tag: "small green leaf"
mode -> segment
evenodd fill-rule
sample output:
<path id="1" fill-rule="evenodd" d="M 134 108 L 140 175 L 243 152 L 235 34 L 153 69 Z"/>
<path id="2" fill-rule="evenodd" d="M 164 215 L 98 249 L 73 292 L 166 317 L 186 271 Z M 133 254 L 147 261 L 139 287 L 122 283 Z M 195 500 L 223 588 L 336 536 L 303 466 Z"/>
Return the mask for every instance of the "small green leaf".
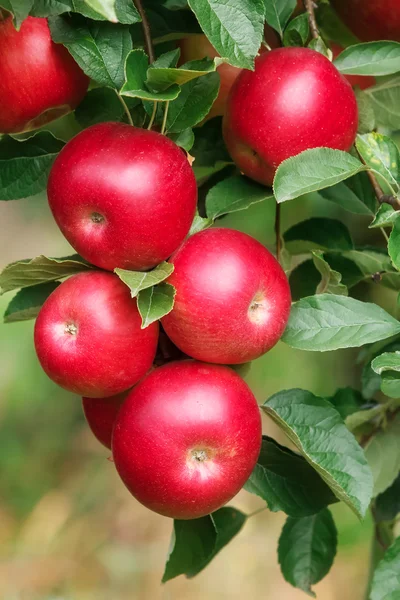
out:
<path id="1" fill-rule="evenodd" d="M 318 474 L 303 457 L 282 446 L 271 438 L 264 436 L 260 455 L 252 474 L 244 487 L 249 492 L 257 495 L 267 502 L 269 510 L 274 512 L 282 511 L 293 517 L 300 517 L 315 514 L 328 505 L 336 502 L 336 498 L 330 489 Z"/>
<path id="2" fill-rule="evenodd" d="M 328 294 L 322 294 L 315 296 L 304 298 L 293 304 L 288 324 L 282 339 L 288 345 L 295 348 L 311 351 L 327 351 L 351 347 L 359 347 L 363 345 L 387 338 L 400 332 L 400 323 L 376 304 L 362 302 L 353 298 Z"/>
<path id="3" fill-rule="evenodd" d="M 344 251 L 353 249 L 354 245 L 347 227 L 340 221 L 326 218 L 314 217 L 296 224 L 286 231 L 283 236 L 286 247 L 292 255 L 301 254 L 314 250 L 333 250 Z"/>
<path id="4" fill-rule="evenodd" d="M 98 123 L 113 121 L 126 121 L 126 115 L 125 110 L 114 89 L 104 87 L 102 88 L 96 88 L 88 92 L 83 100 L 75 110 L 75 116 L 79 124 L 85 128 Z M 132 99 L 127 99 L 128 108 L 133 108 L 140 103 L 140 100 Z"/>
<path id="5" fill-rule="evenodd" d="M 381 252 L 376 249 L 372 250 L 368 249 L 359 249 L 355 250 L 350 250 L 343 252 L 343 256 L 348 259 L 353 261 L 366 277 L 377 272 L 388 271 L 392 270 L 391 260 L 385 252 Z"/>
<path id="6" fill-rule="evenodd" d="M 154 92 L 148 89 L 145 82 L 147 77 L 148 67 L 149 67 L 148 58 L 144 51 L 140 49 L 134 49 L 127 55 L 125 63 L 125 80 L 120 91 L 121 95 L 145 100 L 168 101 L 176 99 L 180 93 L 180 89 L 178 85 L 172 85 L 166 90 L 162 92 Z"/>
<path id="7" fill-rule="evenodd" d="M 195 234 L 211 226 L 213 222 L 212 220 L 208 218 L 204 218 L 199 215 L 195 215 L 194 219 L 193 221 L 188 235 L 190 236 Z"/>
<path id="8" fill-rule="evenodd" d="M 396 220 L 393 226 L 392 232 L 391 232 L 388 245 L 388 251 L 392 262 L 396 269 L 400 271 L 400 221 Z"/>
<path id="9" fill-rule="evenodd" d="M 265 18 L 269 26 L 276 30 L 282 39 L 283 31 L 293 12 L 296 7 L 296 0 L 264 0 L 265 8 Z"/>
<path id="10" fill-rule="evenodd" d="M 316 596 L 312 590 L 311 586 L 319 582 L 329 571 L 335 558 L 337 546 L 337 531 L 331 513 L 327 508 L 315 515 L 296 519 L 289 516 L 284 526 L 279 540 L 278 555 L 282 573 L 286 581 L 305 592 L 312 597 Z"/>
<path id="11" fill-rule="evenodd" d="M 195 137 L 192 129 L 189 128 L 177 133 L 171 133 L 167 136 L 175 142 L 178 146 L 183 148 L 186 152 L 190 152 L 195 140 Z"/>
<path id="12" fill-rule="evenodd" d="M 154 322 L 160 319 L 170 312 L 173 308 L 176 291 L 175 287 L 167 283 L 161 283 L 161 284 L 148 288 L 142 289 L 137 296 L 137 303 L 139 312 L 142 318 L 142 330 Z"/>
<path id="13" fill-rule="evenodd" d="M 316 294 L 321 294 L 326 293 L 348 296 L 348 289 L 341 281 L 343 276 L 337 271 L 333 270 L 325 259 L 323 253 L 317 249 L 312 252 L 312 259 L 315 266 L 321 275 L 321 280 L 316 289 Z"/>
<path id="14" fill-rule="evenodd" d="M 373 132 L 365 135 L 358 135 L 356 142 L 357 149 L 366 164 L 371 168 L 378 172 L 382 177 L 378 176 L 379 182 L 386 193 L 392 192 L 388 184 L 397 191 L 399 190 L 398 180 L 400 180 L 400 156 L 399 151 L 395 143 L 391 139 L 384 135 Z"/>
<path id="15" fill-rule="evenodd" d="M 326 45 L 323 39 L 319 36 L 317 38 L 313 38 L 310 42 L 308 46 L 310 48 L 321 54 L 331 60 L 332 56 L 332 52 L 331 51 Z"/>
<path id="16" fill-rule="evenodd" d="M 358 44 L 348 47 L 335 59 L 334 64 L 337 69 L 343 74 L 350 75 L 361 75 L 380 76 L 393 74 L 400 71 L 400 43 L 392 41 L 378 41 Z"/>
<path id="17" fill-rule="evenodd" d="M 400 466 L 400 418 L 398 415 L 385 429 L 378 432 L 368 443 L 365 448 L 365 454 L 373 474 L 374 480 L 374 497 L 383 492 L 392 485 L 399 472 Z"/>
<path id="18" fill-rule="evenodd" d="M 348 431 L 337 410 L 328 402 L 314 395 L 310 392 L 299 389 L 293 389 L 280 392 L 274 395 L 262 405 L 262 410 L 271 417 L 276 424 L 283 430 L 291 441 L 319 474 L 331 489 L 338 499 L 343 501 L 360 517 L 364 516 L 369 505 L 371 497 L 373 483 L 371 471 L 365 458 L 363 451 L 352 434 Z"/>
<path id="19" fill-rule="evenodd" d="M 265 13 L 265 9 L 263 0 L 223 0 L 188 0 L 188 4 L 195 14 L 200 25 L 209 40 L 221 57 L 226 58 L 231 65 L 242 68 L 253 69 L 254 59 L 258 52 L 262 41 Z M 293 4 L 296 0 L 290 0 Z"/>
<path id="20" fill-rule="evenodd" d="M 282 162 L 275 175 L 273 187 L 277 202 L 281 203 L 298 197 L 304 194 L 332 186 L 366 169 L 364 165 L 357 159 L 345 152 L 328 148 L 315 148 L 303 152 Z"/>
<path id="21" fill-rule="evenodd" d="M 355 214 L 369 215 L 370 216 L 375 213 L 376 199 L 373 190 L 366 173 L 360 173 L 345 181 L 320 191 L 319 195 L 325 199 L 335 203 L 344 209 Z"/>
<path id="22" fill-rule="evenodd" d="M 395 130 L 399 129 L 400 119 L 400 77 L 396 77 L 365 90 L 365 92 L 369 97 L 372 103 L 377 124 L 390 129 Z"/>
<path id="23" fill-rule="evenodd" d="M 115 9 L 116 0 L 84 0 L 90 7 L 103 16 L 108 20 L 115 23 L 119 21 L 116 14 Z"/>
<path id="24" fill-rule="evenodd" d="M 189 10 L 169 10 L 162 4 L 160 0 L 146 0 L 146 13 L 150 26 L 152 39 L 155 44 L 167 41 L 179 39 L 190 34 L 202 33 L 199 25 L 193 13 Z M 130 28 L 132 37 L 135 41 L 135 45 L 144 46 L 143 28 L 141 24 L 137 23 Z"/>
<path id="25" fill-rule="evenodd" d="M 397 219 L 400 215 L 400 211 L 396 211 L 389 205 L 384 203 L 380 205 L 378 210 L 373 220 L 369 226 L 369 228 L 377 228 L 389 226 L 393 225 Z"/>
<path id="26" fill-rule="evenodd" d="M 18 141 L 8 136 L 4 136 L 0 141 L 0 200 L 14 200 L 28 197 L 36 194 L 46 189 L 48 176 L 52 165 L 57 155 L 64 146 L 64 142 L 56 138 L 50 132 L 40 132 L 23 141 Z"/>
<path id="27" fill-rule="evenodd" d="M 157 89 L 164 90 L 174 84 L 183 85 L 195 79 L 216 71 L 220 59 L 211 60 L 211 59 L 206 58 L 200 61 L 196 60 L 185 64 L 178 68 L 159 68 L 153 64 L 148 70 L 147 77 L 147 84 Z"/>
<path id="28" fill-rule="evenodd" d="M 400 350 L 395 352 L 386 352 L 380 355 L 373 360 L 371 364 L 372 369 L 379 375 L 386 371 L 395 371 L 400 372 Z"/>
<path id="29" fill-rule="evenodd" d="M 253 204 L 273 198 L 272 190 L 264 187 L 241 175 L 228 178 L 218 183 L 213 187 L 209 191 L 206 198 L 206 211 L 209 218 L 214 220 L 225 214 L 247 209 Z"/>
<path id="30" fill-rule="evenodd" d="M 398 537 L 386 552 L 383 558 L 378 564 L 373 577 L 370 595 L 370 600 L 394 600 L 399 596 L 400 590 L 400 537 Z"/>
<path id="31" fill-rule="evenodd" d="M 375 420 L 376 418 L 381 416 L 382 412 L 382 405 L 378 405 L 369 409 L 361 410 L 349 415 L 345 420 L 346 425 L 351 432 L 354 432 L 360 427 Z"/>
<path id="32" fill-rule="evenodd" d="M 0 6 L 12 13 L 14 17 L 14 23 L 18 31 L 22 23 L 28 16 L 34 4 L 34 0 L 1 0 Z"/>
<path id="33" fill-rule="evenodd" d="M 12 263 L 5 267 L 0 274 L 0 293 L 4 293 L 10 291 L 20 288 L 30 287 L 39 284 L 60 279 L 83 271 L 90 270 L 94 267 L 87 263 L 78 255 L 74 255 L 64 258 L 49 258 L 41 255 L 35 258 L 24 260 Z"/>
<path id="34" fill-rule="evenodd" d="M 393 521 L 400 512 L 400 471 L 399 474 L 391 486 L 376 498 L 375 503 L 375 517 L 379 523 L 379 521 Z"/>
<path id="35" fill-rule="evenodd" d="M 376 125 L 375 120 L 375 115 L 374 111 L 373 104 L 370 98 L 365 92 L 358 88 L 356 88 L 355 93 L 357 101 L 359 118 L 358 119 L 358 134 L 365 134 L 370 132 L 374 129 Z"/>
<path id="36" fill-rule="evenodd" d="M 310 32 L 308 14 L 305 12 L 294 19 L 290 21 L 284 32 L 283 38 L 283 42 L 284 46 L 305 46 L 309 37 Z"/>
<path id="37" fill-rule="evenodd" d="M 174 267 L 171 263 L 163 262 L 152 270 L 147 272 L 137 272 L 116 268 L 114 271 L 123 282 L 130 288 L 131 296 L 133 298 L 137 296 L 140 291 L 151 287 L 160 283 L 166 279 L 172 274 Z"/>
<path id="38" fill-rule="evenodd" d="M 4 314 L 4 322 L 7 323 L 32 319 L 36 318 L 43 304 L 48 297 L 60 284 L 60 282 L 52 282 L 44 283 L 19 290 L 9 304 Z"/>
<path id="39" fill-rule="evenodd" d="M 360 408 L 363 403 L 363 399 L 360 392 L 349 387 L 341 388 L 336 391 L 335 395 L 325 399 L 329 402 L 334 406 L 339 413 L 342 419 L 345 420 L 349 416 L 360 410 Z"/>

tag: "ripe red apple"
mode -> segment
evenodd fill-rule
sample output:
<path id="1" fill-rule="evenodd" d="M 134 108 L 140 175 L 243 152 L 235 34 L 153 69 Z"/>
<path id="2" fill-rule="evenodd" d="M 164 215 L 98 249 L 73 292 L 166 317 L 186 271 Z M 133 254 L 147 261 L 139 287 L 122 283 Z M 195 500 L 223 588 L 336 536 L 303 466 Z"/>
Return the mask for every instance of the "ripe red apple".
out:
<path id="1" fill-rule="evenodd" d="M 289 316 L 291 301 L 289 284 L 282 268 L 270 252 L 256 240 L 243 233 L 231 229 L 215 228 L 200 232 L 190 237 L 170 259 L 174 266 L 174 271 L 168 280 L 177 290 L 173 310 L 161 320 L 164 330 L 176 346 L 193 358 L 211 363 L 238 364 L 256 359 L 274 346 L 283 334 Z"/>
<path id="2" fill-rule="evenodd" d="M 261 420 L 256 400 L 246 383 L 232 370 L 226 367 L 206 364 L 190 361 L 183 361 L 168 364 L 153 371 L 129 394 L 117 417 L 113 433 L 112 450 L 116 468 L 124 483 L 137 500 L 153 511 L 172 518 L 183 519 L 194 519 L 215 511 L 231 499 L 242 487 L 252 472 L 259 454 L 261 439 Z"/>
<path id="3" fill-rule="evenodd" d="M 319 147 L 326 147 L 348 151 L 352 145 L 357 132 L 358 114 L 356 98 L 350 85 L 327 58 L 312 49 L 293 47 L 286 47 L 266 53 L 256 59 L 255 72 L 243 70 L 233 86 L 229 98 L 223 126 L 225 142 L 234 161 L 241 171 L 253 179 L 266 185 L 272 184 L 276 169 L 282 161 L 307 149 Z"/>
<path id="4" fill-rule="evenodd" d="M 0 21 L 0 133 L 13 133 L 33 130 L 73 110 L 83 98 L 88 88 L 89 80 L 77 64 L 64 46 L 54 43 L 51 39 L 47 19 L 29 17 L 24 20 L 19 31 L 14 28 L 12 18 L 9 16 Z"/>
<path id="5" fill-rule="evenodd" d="M 194 217 L 197 200 L 197 189 L 194 175 L 184 152 L 173 142 L 162 134 L 118 123 L 102 123 L 88 128 L 72 139 L 63 149 L 53 165 L 48 182 L 48 196 L 50 206 L 56 221 L 64 235 L 79 254 L 96 266 L 109 270 L 118 267 L 133 270 L 145 270 L 153 267 L 170 256 L 187 235 Z"/>
<path id="6" fill-rule="evenodd" d="M 391 40 L 400 42 L 400 4 L 399 0 L 331 0 L 333 6 L 336 10 L 343 21 L 356 36 L 362 41 Z"/>
<path id="7" fill-rule="evenodd" d="M 371 76 L 349 75 L 345 75 L 344 77 L 353 87 L 357 86 L 363 90 L 373 86 L 376 82 L 375 78 Z M 338 44 L 331 42 L 330 47 L 332 51 L 334 60 L 344 49 L 344 48 Z"/>
<path id="8" fill-rule="evenodd" d="M 137 309 L 136 300 L 131 298 L 129 289 L 114 274 L 95 271 L 76 274 L 68 279 L 51 294 L 42 307 L 36 321 L 34 336 L 37 355 L 44 370 L 50 378 L 65 389 L 87 397 L 98 398 L 112 396 L 130 388 L 142 378 L 150 368 L 155 355 L 158 337 L 158 324 L 154 323 L 145 329 L 141 329 L 141 318 Z"/>
<path id="9" fill-rule="evenodd" d="M 126 397 L 126 392 L 118 395 L 106 398 L 82 398 L 83 411 L 87 422 L 92 432 L 99 442 L 111 450 L 112 432 L 117 415 Z"/>

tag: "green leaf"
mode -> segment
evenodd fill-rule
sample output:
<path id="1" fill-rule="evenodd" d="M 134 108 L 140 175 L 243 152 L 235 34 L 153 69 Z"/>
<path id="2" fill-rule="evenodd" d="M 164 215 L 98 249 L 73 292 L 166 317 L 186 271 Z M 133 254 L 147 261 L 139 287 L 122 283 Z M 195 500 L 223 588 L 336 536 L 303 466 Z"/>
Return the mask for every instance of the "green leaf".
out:
<path id="1" fill-rule="evenodd" d="M 217 533 L 217 539 L 213 551 L 203 561 L 199 560 L 196 565 L 186 572 L 187 578 L 192 578 L 205 568 L 218 553 L 239 533 L 246 521 L 246 515 L 240 511 L 232 507 L 224 507 L 210 515 Z"/>
<path id="2" fill-rule="evenodd" d="M 262 409 L 280 427 L 327 484 L 339 500 L 343 501 L 360 517 L 364 516 L 369 505 L 371 497 L 373 484 L 371 472 L 362 450 L 353 435 L 349 432 L 336 409 L 328 402 L 314 395 L 310 392 L 299 389 L 293 389 L 280 392 L 274 395 L 262 405 Z"/>
<path id="3" fill-rule="evenodd" d="M 400 332 L 400 323 L 381 308 L 375 304 L 362 302 L 353 298 L 328 294 L 323 294 L 315 296 L 304 298 L 293 304 L 288 324 L 282 339 L 288 345 L 295 348 L 311 351 L 327 351 L 351 347 L 359 347 L 363 345 L 387 338 Z"/>
<path id="4" fill-rule="evenodd" d="M 383 203 L 379 207 L 377 212 L 373 220 L 369 226 L 369 228 L 377 228 L 389 226 L 393 225 L 397 219 L 400 214 L 400 212 L 393 209 L 389 204 Z"/>
<path id="5" fill-rule="evenodd" d="M 226 58 L 231 65 L 238 67 L 252 69 L 254 64 L 254 59 L 258 52 L 262 41 L 265 12 L 263 0 L 224 0 L 188 0 L 189 6 L 195 14 L 200 25 L 209 40 L 221 57 Z"/>
<path id="6" fill-rule="evenodd" d="M 169 554 L 166 565 L 162 581 L 164 583 L 182 574 L 189 574 L 196 569 L 198 565 L 208 561 L 216 546 L 217 542 L 217 530 L 211 515 L 200 518 L 189 520 L 174 520 L 174 528 L 171 541 Z"/>
<path id="7" fill-rule="evenodd" d="M 331 187 L 321 190 L 318 194 L 325 199 L 335 203 L 344 209 L 355 214 L 369 215 L 370 216 L 375 213 L 376 199 L 373 190 L 366 173 L 360 173 L 344 182 L 341 182 Z"/>
<path id="8" fill-rule="evenodd" d="M 130 288 L 131 296 L 133 298 L 137 296 L 140 291 L 151 287 L 160 283 L 166 279 L 172 274 L 174 267 L 171 263 L 163 262 L 152 270 L 147 272 L 137 272 L 116 268 L 114 271 L 123 282 Z"/>
<path id="9" fill-rule="evenodd" d="M 189 128 L 177 133 L 172 133 L 167 136 L 176 143 L 180 147 L 181 147 L 188 152 L 191 150 L 195 141 L 195 137 L 192 129 Z"/>
<path id="10" fill-rule="evenodd" d="M 267 503 L 269 510 L 274 512 L 282 511 L 293 517 L 301 517 L 315 514 L 331 503 L 336 502 L 336 498 L 330 489 L 318 474 L 303 457 L 282 446 L 271 438 L 264 436 L 260 455 L 251 476 L 244 487 L 248 492 L 258 495 Z"/>
<path id="11" fill-rule="evenodd" d="M 388 249 L 389 254 L 392 262 L 396 269 L 400 271 L 400 221 L 396 220 L 393 226 L 393 228 L 389 238 Z"/>
<path id="12" fill-rule="evenodd" d="M 128 26 L 104 22 L 90 21 L 77 15 L 68 16 L 49 17 L 49 25 L 54 42 L 64 44 L 78 64 L 87 75 L 99 83 L 119 90 L 124 81 L 124 68 L 125 60 L 132 47 L 132 42 Z"/>
<path id="13" fill-rule="evenodd" d="M 118 19 L 115 10 L 115 0 L 84 0 L 88 5 L 108 20 L 115 23 L 119 20 Z"/>
<path id="14" fill-rule="evenodd" d="M 382 405 L 378 405 L 368 409 L 362 410 L 353 413 L 348 416 L 345 420 L 346 425 L 351 432 L 355 432 L 359 428 L 367 423 L 374 421 L 377 417 L 381 417 L 382 413 Z"/>
<path id="15" fill-rule="evenodd" d="M 400 180 L 400 156 L 399 151 L 395 143 L 391 139 L 384 135 L 373 132 L 365 135 L 357 135 L 356 145 L 358 151 L 367 165 L 379 173 L 382 177 L 378 176 L 379 182 L 386 193 L 391 193 L 388 183 L 398 191 L 399 187 L 398 180 Z"/>
<path id="16" fill-rule="evenodd" d="M 361 162 L 345 152 L 328 148 L 315 148 L 301 153 L 282 162 L 275 175 L 273 187 L 277 202 L 281 203 L 298 197 L 304 194 L 332 186 L 366 169 Z"/>
<path id="17" fill-rule="evenodd" d="M 369 133 L 374 129 L 376 125 L 375 120 L 375 115 L 374 111 L 373 104 L 370 98 L 365 92 L 358 88 L 356 88 L 355 93 L 357 101 L 359 118 L 358 121 L 358 133 L 363 134 Z"/>
<path id="18" fill-rule="evenodd" d="M 114 90 L 110 88 L 95 88 L 87 93 L 84 99 L 79 105 L 75 111 L 75 116 L 79 124 L 85 128 L 98 123 L 112 121 L 126 121 L 126 114 L 123 106 Z M 127 102 L 128 108 L 133 108 L 135 104 L 139 104 L 140 100 L 128 99 Z"/>
<path id="19" fill-rule="evenodd" d="M 170 312 L 173 308 L 176 291 L 175 287 L 167 283 L 161 283 L 161 284 L 148 288 L 142 289 L 139 293 L 137 299 L 138 310 L 142 318 L 142 323 L 141 328 L 144 329 L 152 323 L 160 319 Z"/>
<path id="20" fill-rule="evenodd" d="M 329 571 L 333 563 L 337 547 L 337 531 L 331 513 L 327 508 L 316 515 L 296 519 L 289 516 L 284 526 L 279 540 L 278 555 L 282 573 L 286 581 L 305 592 L 310 596 L 315 597 L 315 593 L 312 590 L 311 586 L 319 582 Z"/>
<path id="21" fill-rule="evenodd" d="M 284 32 L 283 38 L 283 42 L 284 46 L 305 46 L 309 37 L 310 32 L 308 14 L 305 12 L 294 19 L 290 21 Z"/>
<path id="22" fill-rule="evenodd" d="M 308 259 L 296 266 L 291 272 L 289 278 L 289 282 L 291 290 L 292 301 L 294 302 L 304 297 L 311 296 L 313 295 L 320 281 L 320 275 L 311 259 Z"/>
<path id="23" fill-rule="evenodd" d="M 206 58 L 200 61 L 198 60 L 187 63 L 178 68 L 160 68 L 153 64 L 148 70 L 147 77 L 147 83 L 156 89 L 164 90 L 174 84 L 183 85 L 195 79 L 216 71 L 217 66 L 219 65 L 220 59 L 211 60 L 211 59 Z M 191 68 L 192 64 L 194 68 Z"/>
<path id="24" fill-rule="evenodd" d="M 291 254 L 302 254 L 314 250 L 335 250 L 342 251 L 354 249 L 353 242 L 347 228 L 341 221 L 325 218 L 314 217 L 301 222 L 293 226 L 285 232 L 283 236 L 286 247 Z"/>
<path id="25" fill-rule="evenodd" d="M 212 221 L 211 219 L 201 217 L 200 215 L 195 215 L 194 219 L 193 221 L 188 235 L 190 236 L 203 230 L 211 226 L 213 222 Z"/>
<path id="26" fill-rule="evenodd" d="M 384 352 L 391 352 L 400 350 L 400 343 L 396 341 L 386 344 L 379 344 L 379 348 L 374 350 L 369 359 L 366 363 L 363 368 L 361 381 L 362 385 L 362 394 L 367 399 L 371 399 L 380 388 L 381 384 L 381 376 L 380 376 L 374 372 L 371 366 L 373 359 Z"/>
<path id="27" fill-rule="evenodd" d="M 383 558 L 378 564 L 373 577 L 370 595 L 370 600 L 394 600 L 400 592 L 400 537 L 398 537 L 386 552 Z"/>
<path id="28" fill-rule="evenodd" d="M 179 39 L 189 34 L 201 33 L 201 30 L 195 17 L 190 10 L 169 10 L 158 0 L 146 0 L 146 13 L 150 26 L 152 39 L 155 44 L 171 40 Z M 131 27 L 131 33 L 136 45 L 144 46 L 143 30 L 142 25 L 138 23 Z"/>
<path id="29" fill-rule="evenodd" d="M 378 495 L 375 502 L 375 517 L 377 521 L 392 521 L 400 512 L 400 471 L 399 474 L 391 486 L 385 490 L 382 494 Z"/>
<path id="30" fill-rule="evenodd" d="M 14 21 L 15 25 L 18 30 L 23 22 L 29 14 L 35 0 L 0 0 L 0 6 L 12 13 L 14 17 Z"/>
<path id="31" fill-rule="evenodd" d="M 333 270 L 325 259 L 323 253 L 317 249 L 312 252 L 312 259 L 315 266 L 321 275 L 321 280 L 316 289 L 316 294 L 321 294 L 325 293 L 341 295 L 348 295 L 347 287 L 341 282 L 343 276 L 337 271 Z"/>
<path id="32" fill-rule="evenodd" d="M 9 304 L 4 314 L 4 322 L 7 323 L 32 319 L 36 318 L 43 304 L 48 297 L 60 284 L 60 282 L 52 282 L 44 283 L 19 290 Z"/>
<path id="33" fill-rule="evenodd" d="M 120 90 L 121 95 L 136 98 L 140 98 L 144 100 L 169 101 L 177 98 L 180 93 L 180 89 L 178 85 L 173 85 L 163 92 L 154 92 L 149 90 L 145 83 L 149 65 L 147 56 L 142 49 L 133 50 L 127 55 L 125 65 L 125 82 Z"/>
<path id="34" fill-rule="evenodd" d="M 210 189 L 206 198 L 206 211 L 209 218 L 214 220 L 223 215 L 230 213 L 247 209 L 253 204 L 274 198 L 271 190 L 254 182 L 246 177 L 238 175 L 223 180 Z"/>
<path id="35" fill-rule="evenodd" d="M 381 76 L 393 74 L 400 71 L 400 43 L 392 41 L 378 41 L 358 44 L 348 47 L 335 59 L 334 64 L 337 69 L 343 74 L 348 75 L 360 75 Z"/>
<path id="36" fill-rule="evenodd" d="M 319 36 L 317 38 L 313 38 L 310 42 L 308 46 L 310 48 L 321 54 L 331 60 L 332 56 L 332 52 L 331 51 L 326 45 L 323 39 Z"/>
<path id="37" fill-rule="evenodd" d="M 387 371 L 382 375 L 381 382 L 381 392 L 390 398 L 396 398 L 394 399 L 400 398 L 400 374 L 396 372 L 391 371 Z"/>
<path id="38" fill-rule="evenodd" d="M 74 255 L 64 258 L 50 258 L 40 255 L 38 257 L 12 263 L 5 267 L 0 274 L 0 294 L 20 288 L 24 288 L 51 281 L 57 280 L 80 272 L 92 269 L 92 266 L 84 261 L 79 255 Z"/>
<path id="39" fill-rule="evenodd" d="M 372 103 L 377 124 L 393 130 L 399 129 L 400 125 L 400 76 L 396 77 L 365 90 L 365 92 L 369 97 Z"/>
<path id="40" fill-rule="evenodd" d="M 365 454 L 371 469 L 374 479 L 374 485 L 373 498 L 383 492 L 391 486 L 398 475 L 400 467 L 400 416 L 398 415 L 385 429 L 378 432 L 368 443 L 365 448 Z"/>
<path id="41" fill-rule="evenodd" d="M 167 119 L 167 133 L 176 133 L 195 126 L 203 120 L 210 110 L 214 102 L 218 95 L 220 79 L 219 74 L 214 72 L 193 80 L 181 86 L 181 92 L 178 98 L 170 104 Z"/>
<path id="42" fill-rule="evenodd" d="M 391 260 L 385 252 L 379 252 L 377 248 L 373 250 L 367 249 L 358 249 L 354 250 L 348 250 L 343 252 L 343 256 L 348 259 L 353 261 L 366 277 L 372 274 L 383 271 L 388 271 L 392 270 Z"/>
<path id="43" fill-rule="evenodd" d="M 50 132 L 40 132 L 24 141 L 18 141 L 11 137 L 5 135 L 0 141 L 0 200 L 14 200 L 29 197 L 46 189 L 48 176 L 52 165 L 57 155 L 64 146 L 64 142 L 56 138 Z"/>
<path id="44" fill-rule="evenodd" d="M 231 159 L 226 149 L 222 135 L 222 121 L 221 117 L 216 117 L 208 121 L 196 130 L 195 142 L 191 152 L 195 159 L 195 167 L 213 167 L 219 163 L 223 165 L 231 163 Z"/>
<path id="45" fill-rule="evenodd" d="M 339 413 L 342 419 L 345 420 L 347 417 L 360 410 L 360 407 L 363 403 L 363 399 L 360 392 L 349 387 L 338 389 L 332 398 L 331 397 L 325 399 L 332 404 Z"/>
<path id="46" fill-rule="evenodd" d="M 371 366 L 374 371 L 379 375 L 386 371 L 395 371 L 400 372 L 400 351 L 393 352 L 386 352 L 373 359 Z"/>
<path id="47" fill-rule="evenodd" d="M 277 31 L 282 39 L 284 29 L 296 6 L 296 0 L 264 0 L 265 8 L 265 19 L 270 26 Z"/>
<path id="48" fill-rule="evenodd" d="M 105 19 L 114 22 L 119 22 L 125 24 L 132 24 L 140 22 L 140 16 L 132 0 L 72 0 L 73 10 L 93 19 Z M 90 8 L 85 10 L 82 4 L 85 4 Z"/>

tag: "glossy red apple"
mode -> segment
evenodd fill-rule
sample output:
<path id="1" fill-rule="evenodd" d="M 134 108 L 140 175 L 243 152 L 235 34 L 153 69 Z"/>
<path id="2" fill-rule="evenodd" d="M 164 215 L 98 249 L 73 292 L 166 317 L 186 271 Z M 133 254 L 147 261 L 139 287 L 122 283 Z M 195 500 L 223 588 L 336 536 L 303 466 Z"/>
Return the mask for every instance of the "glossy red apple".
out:
<path id="1" fill-rule="evenodd" d="M 266 185 L 272 184 L 276 169 L 282 161 L 307 149 L 319 147 L 326 147 L 348 151 L 352 145 L 357 132 L 358 114 L 356 98 L 350 85 L 327 58 L 312 49 L 292 47 L 273 50 L 257 58 L 254 72 L 244 69 L 233 86 L 229 98 L 223 126 L 224 136 L 227 147 L 235 163 L 243 173 L 255 180 Z"/>
<path id="2" fill-rule="evenodd" d="M 232 370 L 226 367 L 189 361 L 182 361 L 168 364 L 153 371 L 129 394 L 116 419 L 112 443 L 113 458 L 118 472 L 127 487 L 137 500 L 153 511 L 172 518 L 183 519 L 197 518 L 215 511 L 231 499 L 242 487 L 252 472 L 259 454 L 261 441 L 261 422 L 259 410 L 255 399 L 247 384 Z"/>
<path id="3" fill-rule="evenodd" d="M 111 450 L 112 432 L 117 415 L 125 399 L 127 394 L 123 393 L 118 395 L 106 398 L 82 398 L 83 411 L 87 422 L 92 432 L 99 442 Z"/>
<path id="4" fill-rule="evenodd" d="M 63 149 L 53 165 L 48 182 L 48 196 L 51 209 L 59 227 L 69 242 L 83 257 L 96 266 L 110 270 L 118 267 L 133 270 L 145 270 L 153 267 L 170 256 L 187 235 L 194 217 L 197 199 L 197 189 L 194 175 L 184 152 L 173 142 L 159 133 L 118 123 L 102 123 L 88 128 L 72 139 Z"/>
<path id="5" fill-rule="evenodd" d="M 131 298 L 129 289 L 114 274 L 96 271 L 91 271 L 74 275 L 59 286 L 46 301 L 41 309 L 36 322 L 34 336 L 37 355 L 44 370 L 50 378 L 62 387 L 81 396 L 96 398 L 112 396 L 130 388 L 142 378 L 150 368 L 155 355 L 158 337 L 158 324 L 154 323 L 145 329 L 141 329 L 141 318 L 137 309 L 136 300 Z"/>
<path id="6" fill-rule="evenodd" d="M 238 364 L 256 359 L 274 346 L 283 334 L 289 316 L 291 301 L 289 284 L 282 268 L 270 252 L 256 240 L 241 232 L 228 229 L 217 228 L 206 230 L 191 236 L 170 259 L 174 266 L 174 271 L 168 280 L 177 290 L 173 310 L 161 320 L 167 334 L 176 346 L 189 356 L 206 362 L 225 364 Z"/>
<path id="7" fill-rule="evenodd" d="M 400 42 L 400 4 L 399 0 L 331 0 L 332 5 L 336 10 L 343 21 L 356 36 L 362 41 L 387 40 L 391 40 Z"/>
<path id="8" fill-rule="evenodd" d="M 371 76 L 349 75 L 344 75 L 345 79 L 354 87 L 357 86 L 363 90 L 373 86 L 376 82 L 375 78 Z M 339 45 L 331 41 L 330 46 L 334 59 L 345 49 Z"/>
<path id="9" fill-rule="evenodd" d="M 0 22 L 0 133 L 13 133 L 33 130 L 73 110 L 83 98 L 88 88 L 89 80 L 74 60 L 65 47 L 52 41 L 46 19 L 29 17 L 24 20 L 19 31 L 14 28 L 12 18 L 9 16 Z"/>

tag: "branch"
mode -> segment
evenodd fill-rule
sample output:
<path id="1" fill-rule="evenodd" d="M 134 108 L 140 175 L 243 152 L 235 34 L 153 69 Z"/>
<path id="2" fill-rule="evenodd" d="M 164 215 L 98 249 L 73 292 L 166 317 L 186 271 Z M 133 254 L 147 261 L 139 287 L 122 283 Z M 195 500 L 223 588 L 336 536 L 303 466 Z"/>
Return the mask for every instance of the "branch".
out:
<path id="1" fill-rule="evenodd" d="M 303 0 L 304 6 L 308 14 L 311 33 L 313 38 L 315 39 L 319 38 L 319 32 L 316 20 L 315 14 L 315 10 L 314 1 L 312 0 Z"/>
<path id="2" fill-rule="evenodd" d="M 400 210 L 400 203 L 396 197 L 389 194 L 385 194 L 379 184 L 374 174 L 368 169 L 367 174 L 372 185 L 377 199 L 380 204 L 386 203 L 392 206 L 396 210 Z"/>
<path id="3" fill-rule="evenodd" d="M 142 26 L 147 54 L 148 54 L 150 64 L 153 63 L 155 59 L 155 55 L 152 41 L 150 28 L 146 13 L 144 9 L 142 4 L 142 0 L 132 0 L 141 18 L 142 22 Z"/>

